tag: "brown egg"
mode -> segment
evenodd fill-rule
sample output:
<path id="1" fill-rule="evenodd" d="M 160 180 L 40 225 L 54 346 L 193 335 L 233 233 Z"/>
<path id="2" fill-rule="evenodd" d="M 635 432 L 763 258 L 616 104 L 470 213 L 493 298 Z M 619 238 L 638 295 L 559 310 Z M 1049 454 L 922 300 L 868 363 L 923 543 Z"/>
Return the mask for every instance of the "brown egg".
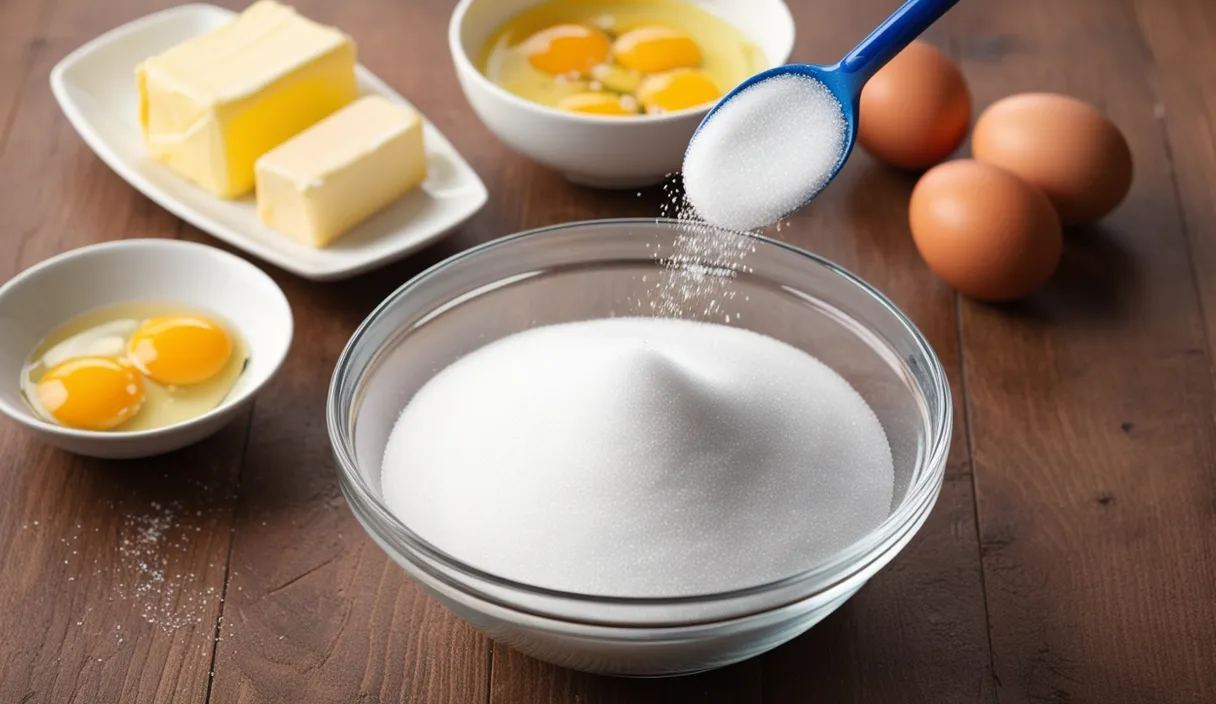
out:
<path id="1" fill-rule="evenodd" d="M 962 74 L 951 60 L 930 44 L 916 39 L 871 78 L 862 91 L 859 109 L 858 139 L 864 148 L 879 159 L 899 168 L 917 170 L 928 168 L 949 156 L 965 138 L 970 123 L 971 99 Z"/>
<path id="2" fill-rule="evenodd" d="M 963 294 L 982 301 L 1005 301 L 1023 297 L 1045 284 L 1059 266 L 1062 250 L 1061 225 L 1049 200 L 1040 190 L 1014 175 L 997 167 L 972 160 L 956 160 L 941 164 L 925 173 L 914 189 L 911 198 L 909 220 L 915 244 L 927 264 L 937 275 Z"/>
<path id="3" fill-rule="evenodd" d="M 1132 156 L 1125 138 L 1111 121 L 1085 102 L 1068 96 L 1045 93 L 1028 93 L 1008 97 L 991 105 L 977 121 L 972 140 L 973 158 L 1007 169 L 1039 187 L 1052 201 L 1063 223 L 1070 224 L 1100 219 L 1117 207 L 1129 191 L 1133 175 Z"/>

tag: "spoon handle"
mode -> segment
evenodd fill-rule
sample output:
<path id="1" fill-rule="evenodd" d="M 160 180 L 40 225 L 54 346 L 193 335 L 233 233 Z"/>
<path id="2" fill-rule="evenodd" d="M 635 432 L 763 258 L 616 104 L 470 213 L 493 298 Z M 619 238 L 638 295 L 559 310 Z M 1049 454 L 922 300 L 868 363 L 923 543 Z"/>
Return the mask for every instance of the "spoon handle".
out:
<path id="1" fill-rule="evenodd" d="M 843 58 L 837 68 L 848 78 L 856 95 L 868 79 L 959 1 L 957 0 L 908 0 Z"/>

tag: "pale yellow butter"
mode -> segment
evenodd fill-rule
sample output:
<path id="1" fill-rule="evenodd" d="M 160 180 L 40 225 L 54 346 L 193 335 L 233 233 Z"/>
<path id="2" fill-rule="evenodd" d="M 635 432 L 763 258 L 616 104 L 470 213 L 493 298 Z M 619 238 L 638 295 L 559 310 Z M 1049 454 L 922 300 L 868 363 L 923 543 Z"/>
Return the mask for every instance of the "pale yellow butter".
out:
<path id="1" fill-rule="evenodd" d="M 317 248 L 327 246 L 351 228 L 423 182 L 427 173 L 422 120 L 414 110 L 379 96 L 367 96 L 341 110 L 264 155 L 256 164 L 258 213 L 264 223 L 296 241 Z"/>
<path id="2" fill-rule="evenodd" d="M 247 194 L 254 186 L 254 163 L 261 155 L 354 100 L 357 94 L 355 75 L 356 52 L 354 42 L 346 34 L 299 16 L 294 9 L 269 0 L 260 0 L 224 26 L 179 45 L 145 61 L 136 70 L 144 140 L 151 155 L 185 177 L 218 196 L 233 198 Z"/>

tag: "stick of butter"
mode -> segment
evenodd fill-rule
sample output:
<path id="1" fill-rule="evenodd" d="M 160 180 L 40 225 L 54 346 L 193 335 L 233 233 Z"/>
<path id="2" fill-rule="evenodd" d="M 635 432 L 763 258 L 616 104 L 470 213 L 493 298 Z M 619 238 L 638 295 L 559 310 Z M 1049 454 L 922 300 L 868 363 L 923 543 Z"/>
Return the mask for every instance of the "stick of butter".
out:
<path id="1" fill-rule="evenodd" d="M 340 110 L 260 158 L 256 165 L 256 185 L 259 219 L 294 240 L 316 248 L 326 247 L 342 234 L 423 182 L 427 173 L 421 117 L 412 109 L 379 96 L 367 96 Z"/>
<path id="2" fill-rule="evenodd" d="M 254 163 L 264 153 L 354 100 L 357 95 L 355 76 L 356 49 L 352 39 L 341 32 L 299 16 L 294 9 L 269 0 L 260 0 L 227 24 L 207 34 L 191 39 L 143 62 L 136 70 L 144 142 L 153 157 L 188 179 L 220 197 L 235 198 L 245 195 L 254 187 Z"/>

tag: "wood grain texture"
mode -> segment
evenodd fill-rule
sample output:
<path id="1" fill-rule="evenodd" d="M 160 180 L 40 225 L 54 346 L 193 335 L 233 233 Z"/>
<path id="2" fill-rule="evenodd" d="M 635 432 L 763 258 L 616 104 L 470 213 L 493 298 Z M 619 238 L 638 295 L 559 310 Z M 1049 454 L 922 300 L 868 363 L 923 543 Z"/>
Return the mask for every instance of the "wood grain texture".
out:
<path id="1" fill-rule="evenodd" d="M 221 639 L 216 652 L 214 702 L 327 702 L 357 699 L 378 702 L 430 701 L 484 701 L 488 642 L 424 595 L 364 534 L 341 498 L 324 423 L 325 389 L 343 343 L 378 299 L 439 251 L 349 285 L 317 286 L 278 276 L 297 312 L 296 343 L 277 381 L 260 396 L 254 414 L 239 499 Z"/>
<path id="2" fill-rule="evenodd" d="M 123 463 L 73 457 L 47 447 L 9 423 L 0 428 L 0 572 L 0 632 L 0 702 L 205 702 L 230 530 L 232 497 L 247 424 L 240 421 L 195 449 L 153 460 Z M 65 54 L 98 33 L 100 26 L 80 22 L 97 4 L 83 0 L 46 3 L 47 29 L 22 44 L 34 48 L 28 78 L 14 83 L 8 66 L 0 86 L 21 86 L 0 160 L 0 211 L 5 212 L 0 274 L 6 279 L 30 264 L 73 247 L 124 237 L 176 237 L 180 222 L 123 184 L 78 139 L 54 103 L 47 80 L 51 66 Z M 110 21 L 134 18 L 152 9 L 148 2 L 125 1 L 108 3 Z M 0 11 L 8 13 L 18 3 L 8 3 Z"/>
<path id="3" fill-rule="evenodd" d="M 319 703 L 341 701 L 483 703 L 488 682 L 488 641 L 425 595 L 362 531 L 340 493 L 324 420 L 326 390 L 336 359 L 358 323 L 390 292 L 425 267 L 491 235 L 483 217 L 463 231 L 407 261 L 351 282 L 317 285 L 271 270 L 295 309 L 295 344 L 278 378 L 257 400 L 242 480 L 220 640 L 217 645 L 212 702 L 278 702 Z M 400 49 L 403 33 L 410 37 L 410 56 L 446 58 L 445 9 L 438 3 L 333 3 L 319 1 L 295 3 L 305 15 L 343 28 L 357 39 L 362 62 L 411 99 L 447 132 L 484 175 L 494 164 L 479 157 L 476 140 L 462 140 L 460 124 L 472 125 L 472 115 L 460 116 L 447 101 L 463 100 L 451 82 L 453 68 L 431 59 L 404 61 Z"/>
<path id="4" fill-rule="evenodd" d="M 477 120 L 457 88 L 446 42 L 449 1 L 297 1 L 303 13 L 353 34 L 363 63 L 421 107 L 467 157 L 492 192 L 486 208 L 451 237 L 396 265 L 343 284 L 311 284 L 268 267 L 295 309 L 296 341 L 283 370 L 247 416 L 201 446 L 135 464 L 80 459 L 46 448 L 7 421 L 0 428 L 0 702 L 450 702 L 454 703 L 839 702 L 1216 702 L 1216 443 L 1211 340 L 1216 329 L 1216 74 L 1209 71 L 1216 45 L 1216 7 L 1206 0 L 1028 0 L 1022 3 L 963 2 L 928 38 L 961 59 L 979 107 L 1017 90 L 1060 90 L 1093 101 L 1127 131 L 1137 162 L 1137 182 L 1128 203 L 1103 225 L 1071 234 L 1065 269 L 1047 291 L 1018 306 L 988 307 L 961 301 L 918 260 L 907 231 L 907 199 L 915 176 L 884 168 L 859 150 L 834 185 L 774 236 L 828 257 L 873 283 L 907 312 L 934 345 L 950 377 L 957 411 L 947 479 L 936 508 L 914 543 L 833 616 L 772 654 L 718 672 L 666 681 L 620 680 L 560 670 L 490 643 L 422 593 L 363 533 L 340 495 L 324 426 L 325 390 L 336 358 L 354 328 L 387 294 L 420 270 L 467 247 L 520 230 L 589 218 L 656 215 L 662 190 L 602 192 L 576 186 L 504 148 Z M 114 176 L 74 134 L 52 99 L 46 77 L 56 60 L 102 31 L 174 3 L 170 0 L 0 0 L 0 212 L 4 212 L 0 281 L 61 250 L 120 237 L 180 237 L 230 249 L 165 213 Z M 895 0 L 791 2 L 800 30 L 795 60 L 831 62 L 898 4 Z M 171 512 L 170 527 L 156 542 L 131 544 Z M 159 591 L 145 589 L 158 569 L 169 578 Z"/>
<path id="5" fill-rule="evenodd" d="M 0 149 L 4 143 L 23 87 L 32 70 L 35 58 L 42 49 L 46 18 L 54 7 L 56 0 L 6 0 L 0 3 Z"/>
<path id="6" fill-rule="evenodd" d="M 1102 224 L 1069 234 L 1063 270 L 1048 289 L 1019 306 L 999 307 L 965 304 L 962 317 L 966 376 L 992 641 L 1001 702 L 1208 702 L 1216 698 L 1216 492 L 1209 351 L 1169 156 L 1163 136 L 1154 71 L 1129 2 L 1086 0 L 1064 3 L 1034 0 L 1021 3 L 961 3 L 955 18 L 965 49 L 965 71 L 980 105 L 1021 90 L 1053 90 L 1073 94 L 1102 108 L 1125 132 L 1136 160 L 1136 180 L 1127 202 Z"/>
<path id="7" fill-rule="evenodd" d="M 1150 56 L 1155 66 L 1154 83 L 1161 109 L 1157 116 L 1163 121 L 1182 214 L 1182 222 L 1190 244 L 1191 265 L 1198 287 L 1205 318 L 1209 350 L 1216 341 L 1216 242 L 1216 142 L 1216 72 L 1201 67 L 1213 65 L 1211 46 L 1216 45 L 1216 4 L 1202 0 L 1177 0 L 1165 3 L 1136 0 L 1135 9 Z M 1213 378 L 1216 383 L 1216 365 Z"/>

